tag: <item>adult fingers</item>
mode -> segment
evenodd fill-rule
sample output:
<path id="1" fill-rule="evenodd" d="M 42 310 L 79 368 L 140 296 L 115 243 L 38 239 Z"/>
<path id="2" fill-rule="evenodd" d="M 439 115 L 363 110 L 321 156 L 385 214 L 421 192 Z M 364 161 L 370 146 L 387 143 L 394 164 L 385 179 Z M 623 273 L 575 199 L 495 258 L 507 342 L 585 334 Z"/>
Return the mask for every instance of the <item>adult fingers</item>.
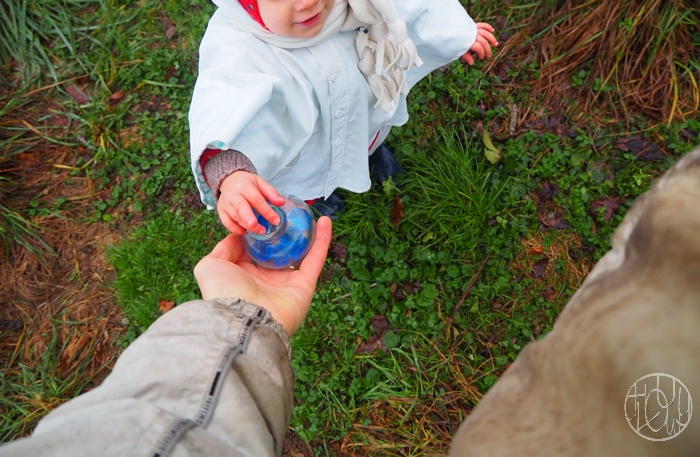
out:
<path id="1" fill-rule="evenodd" d="M 309 252 L 300 265 L 299 271 L 312 278 L 314 283 L 317 281 L 325 262 L 332 237 L 332 223 L 330 218 L 326 216 L 322 216 L 317 222 L 316 227 L 316 234 L 315 239 Z"/>
<path id="2" fill-rule="evenodd" d="M 193 272 L 201 291 L 203 299 L 209 299 L 215 296 L 224 297 L 227 293 L 223 292 L 226 287 L 226 281 L 219 277 L 222 271 L 222 265 L 232 264 L 236 264 L 240 262 L 243 257 L 247 258 L 242 243 L 240 236 L 231 234 L 219 242 L 210 253 L 201 259 L 196 265 Z"/>
<path id="3" fill-rule="evenodd" d="M 230 234 L 218 243 L 209 255 L 214 258 L 225 260 L 234 263 L 238 262 L 245 251 L 243 245 L 242 240 L 240 235 Z"/>

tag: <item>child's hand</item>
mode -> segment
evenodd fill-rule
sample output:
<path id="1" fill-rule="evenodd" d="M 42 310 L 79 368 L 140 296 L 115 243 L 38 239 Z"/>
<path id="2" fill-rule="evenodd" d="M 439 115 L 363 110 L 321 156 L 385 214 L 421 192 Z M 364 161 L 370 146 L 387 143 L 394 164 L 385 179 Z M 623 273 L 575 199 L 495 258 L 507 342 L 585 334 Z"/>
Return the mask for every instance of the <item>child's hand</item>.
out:
<path id="1" fill-rule="evenodd" d="M 470 65 L 473 65 L 475 61 L 472 53 L 474 53 L 482 60 L 485 58 L 490 58 L 492 54 L 491 46 L 498 46 L 498 42 L 493 33 L 494 29 L 492 26 L 486 23 L 476 23 L 477 29 L 477 35 L 476 40 L 468 52 L 463 55 L 462 59 Z"/>
<path id="2" fill-rule="evenodd" d="M 266 198 L 274 205 L 284 205 L 284 200 L 274 188 L 262 178 L 254 174 L 243 171 L 236 171 L 223 180 L 219 188 L 221 193 L 217 205 L 217 209 L 221 221 L 226 228 L 232 233 L 239 235 L 245 234 L 247 230 L 261 234 L 265 233 L 264 227 L 259 224 L 252 210 L 254 208 L 273 225 L 280 223 L 280 218 L 267 202 Z"/>

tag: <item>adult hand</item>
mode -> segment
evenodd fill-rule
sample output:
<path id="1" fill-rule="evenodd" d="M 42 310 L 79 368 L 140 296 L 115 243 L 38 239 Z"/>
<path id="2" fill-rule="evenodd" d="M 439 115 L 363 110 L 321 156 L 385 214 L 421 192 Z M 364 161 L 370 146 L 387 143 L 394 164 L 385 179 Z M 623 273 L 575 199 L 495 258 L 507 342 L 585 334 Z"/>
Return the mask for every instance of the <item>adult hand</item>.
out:
<path id="1" fill-rule="evenodd" d="M 494 35 L 493 36 L 494 29 L 489 23 L 476 23 L 477 29 L 477 36 L 475 41 L 469 51 L 462 56 L 462 59 L 470 65 L 474 64 L 474 59 L 473 52 L 482 60 L 485 58 L 490 58 L 492 54 L 491 46 L 498 46 L 498 42 Z"/>
<path id="2" fill-rule="evenodd" d="M 252 210 L 254 208 L 273 225 L 280 223 L 280 218 L 268 203 L 268 199 L 274 205 L 280 206 L 284 204 L 284 200 L 272 185 L 255 174 L 243 171 L 236 171 L 224 179 L 219 186 L 221 194 L 217 203 L 217 209 L 221 222 L 232 234 L 243 235 L 248 230 L 261 234 L 265 234 L 265 229 L 258 221 Z"/>
<path id="3" fill-rule="evenodd" d="M 218 243 L 212 252 L 199 261 L 194 270 L 194 274 L 204 299 L 237 297 L 263 307 L 268 310 L 276 321 L 284 326 L 289 336 L 293 335 L 299 328 L 308 312 L 318 278 L 324 265 L 331 239 L 332 225 L 330 218 L 323 216 L 317 222 L 315 239 L 309 252 L 302 262 L 298 270 L 270 270 L 256 266 L 245 251 L 240 236 L 231 234 Z"/>

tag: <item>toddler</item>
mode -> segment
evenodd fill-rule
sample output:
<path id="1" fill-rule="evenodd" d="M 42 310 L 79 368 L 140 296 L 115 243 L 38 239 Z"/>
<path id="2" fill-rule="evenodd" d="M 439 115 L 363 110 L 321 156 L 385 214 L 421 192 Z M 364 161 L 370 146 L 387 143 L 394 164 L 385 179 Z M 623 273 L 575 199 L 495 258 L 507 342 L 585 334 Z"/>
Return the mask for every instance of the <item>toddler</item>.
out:
<path id="1" fill-rule="evenodd" d="M 278 191 L 308 200 L 330 197 L 337 188 L 363 193 L 371 186 L 368 157 L 379 148 L 392 126 L 402 126 L 408 119 L 406 96 L 411 87 L 432 71 L 460 57 L 472 65 L 475 53 L 479 58 L 491 57 L 491 47 L 498 44 L 488 23 L 475 23 L 457 0 L 327 0 L 213 0 L 218 8 L 210 21 L 200 47 L 199 71 L 189 115 L 191 134 L 191 163 L 202 201 L 211 209 L 216 207 L 223 224 L 234 234 L 243 234 L 247 230 L 264 233 L 251 208 L 275 225 L 280 220 L 265 200 L 280 206 L 283 201 Z"/>

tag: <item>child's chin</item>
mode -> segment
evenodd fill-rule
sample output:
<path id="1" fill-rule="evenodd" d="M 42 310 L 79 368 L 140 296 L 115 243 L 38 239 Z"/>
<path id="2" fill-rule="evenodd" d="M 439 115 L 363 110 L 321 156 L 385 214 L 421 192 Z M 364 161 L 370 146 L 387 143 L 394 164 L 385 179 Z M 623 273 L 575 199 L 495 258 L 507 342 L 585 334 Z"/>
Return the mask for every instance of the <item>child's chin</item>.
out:
<path id="1" fill-rule="evenodd" d="M 312 27 L 307 27 L 309 28 L 298 26 L 294 27 L 291 31 L 294 35 L 290 37 L 299 38 L 310 38 L 314 37 L 320 33 L 323 29 L 323 22 L 319 22 Z"/>
<path id="2" fill-rule="evenodd" d="M 289 36 L 289 38 L 312 38 L 319 34 L 321 30 L 322 29 L 317 29 L 319 30 L 307 30 L 296 32 L 293 36 Z"/>

